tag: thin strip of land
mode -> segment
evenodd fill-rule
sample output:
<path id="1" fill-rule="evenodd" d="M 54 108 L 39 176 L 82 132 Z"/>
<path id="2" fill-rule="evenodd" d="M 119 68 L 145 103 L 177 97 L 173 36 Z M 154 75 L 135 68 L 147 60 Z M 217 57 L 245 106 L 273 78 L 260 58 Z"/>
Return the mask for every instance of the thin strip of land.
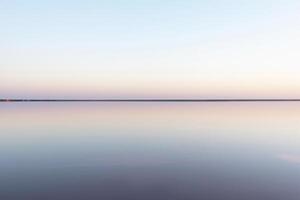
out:
<path id="1" fill-rule="evenodd" d="M 138 98 L 134 99 L 0 99 L 0 102 L 295 102 L 300 101 L 300 99 L 296 98 L 292 99 L 274 98 L 252 98 L 254 99 L 248 98 L 224 98 L 194 99 L 181 98 L 171 99 L 165 99 L 161 98 L 153 99 L 141 99 Z"/>

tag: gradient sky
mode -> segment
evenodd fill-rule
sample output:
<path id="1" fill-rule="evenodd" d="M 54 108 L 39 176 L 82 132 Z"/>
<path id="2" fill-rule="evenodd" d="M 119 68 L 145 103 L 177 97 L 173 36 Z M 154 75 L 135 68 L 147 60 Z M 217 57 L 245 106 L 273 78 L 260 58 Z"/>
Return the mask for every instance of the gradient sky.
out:
<path id="1" fill-rule="evenodd" d="M 88 98 L 119 97 L 189 97 L 193 98 L 238 97 L 300 97 L 300 0 L 294 0 L 153 0 L 47 0 L 43 1 L 33 0 L 0 0 L 0 98 L 69 98 L 73 97 Z"/>

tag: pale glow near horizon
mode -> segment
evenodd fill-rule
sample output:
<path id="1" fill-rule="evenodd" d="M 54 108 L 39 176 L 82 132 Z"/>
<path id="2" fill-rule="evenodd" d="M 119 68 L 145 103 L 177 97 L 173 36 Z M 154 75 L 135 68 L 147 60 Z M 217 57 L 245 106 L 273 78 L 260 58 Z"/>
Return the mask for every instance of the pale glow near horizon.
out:
<path id="1" fill-rule="evenodd" d="M 0 3 L 1 28 L 0 67 L 0 97 L 78 97 L 82 98 L 119 97 L 266 97 L 300 98 L 300 92 L 300 58 L 299 54 L 300 50 L 300 2 L 294 0 L 230 1 L 197 1 L 193 0 L 181 1 L 124 1 L 120 0 L 108 1 L 68 1 L 38 1 L 30 0 L 25 2 L 19 1 L 4 1 Z"/>

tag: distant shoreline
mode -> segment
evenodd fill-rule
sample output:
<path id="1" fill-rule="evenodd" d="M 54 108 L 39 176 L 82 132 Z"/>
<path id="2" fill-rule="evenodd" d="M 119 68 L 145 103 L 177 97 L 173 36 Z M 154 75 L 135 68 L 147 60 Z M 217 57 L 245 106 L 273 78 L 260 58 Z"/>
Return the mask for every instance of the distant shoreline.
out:
<path id="1" fill-rule="evenodd" d="M 181 99 L 177 98 L 179 99 L 0 99 L 0 102 L 295 102 L 300 101 L 300 99 L 285 99 L 265 98 L 255 98 L 251 99 L 249 98 L 245 99 L 241 98 L 227 99 L 228 98 L 216 99 Z"/>

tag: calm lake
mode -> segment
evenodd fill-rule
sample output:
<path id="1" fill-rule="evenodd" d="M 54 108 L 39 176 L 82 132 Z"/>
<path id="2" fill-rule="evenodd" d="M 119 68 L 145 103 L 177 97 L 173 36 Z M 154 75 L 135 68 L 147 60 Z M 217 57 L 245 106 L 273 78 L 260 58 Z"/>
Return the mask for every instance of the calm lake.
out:
<path id="1" fill-rule="evenodd" d="M 4 103 L 0 104 L 0 200 L 7 200 L 165 200 L 225 200 L 300 200 L 300 102 L 268 102 L 182 103 L 155 102 L 93 103 L 65 103 L 61 102 L 45 103 Z"/>

